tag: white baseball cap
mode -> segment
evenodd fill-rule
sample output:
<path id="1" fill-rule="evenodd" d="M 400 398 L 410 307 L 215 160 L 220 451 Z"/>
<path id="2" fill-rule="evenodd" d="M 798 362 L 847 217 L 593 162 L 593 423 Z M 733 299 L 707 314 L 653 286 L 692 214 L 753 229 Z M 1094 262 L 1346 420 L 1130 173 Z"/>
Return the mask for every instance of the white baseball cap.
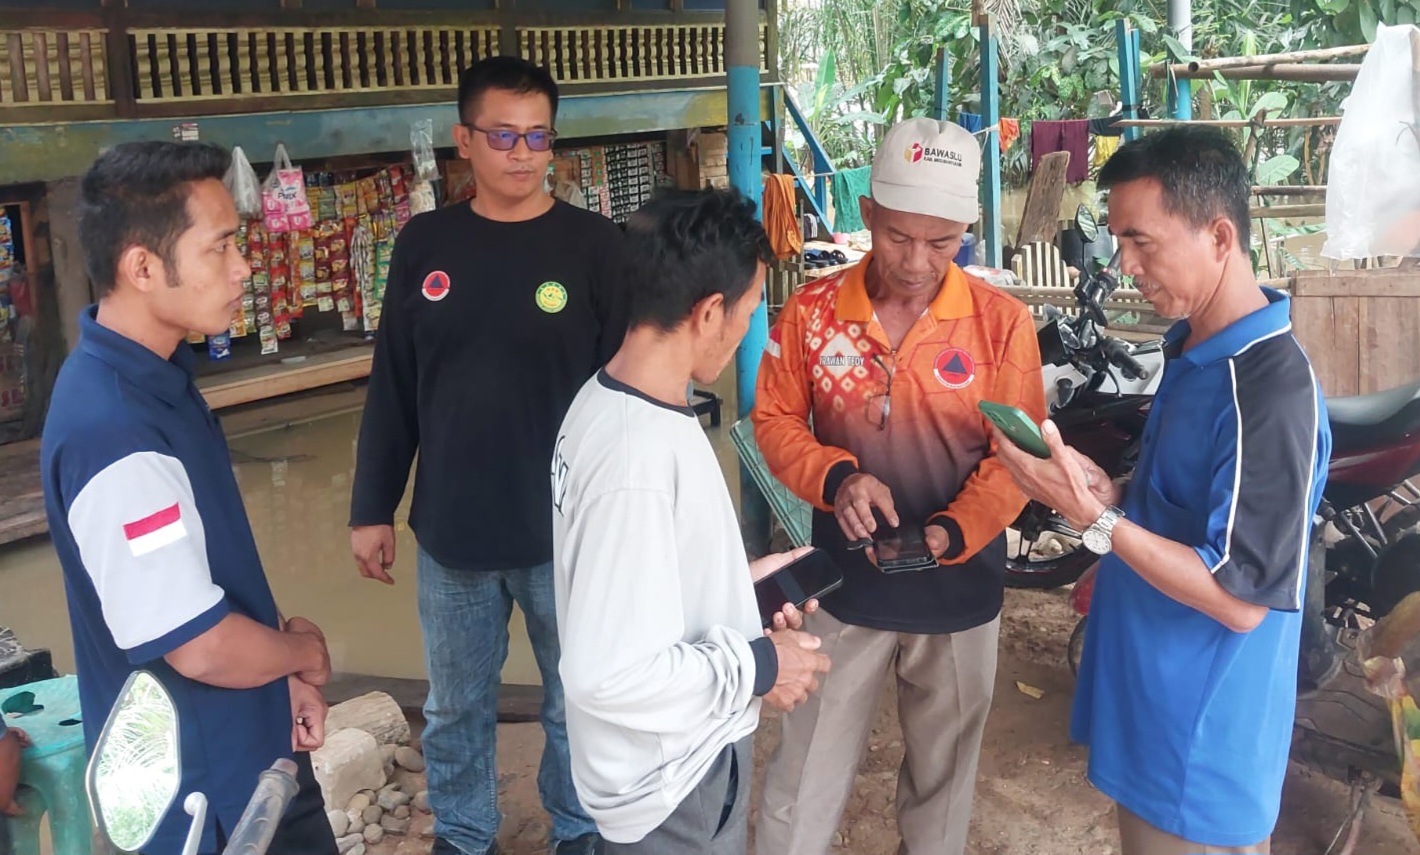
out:
<path id="1" fill-rule="evenodd" d="M 891 210 L 930 216 L 961 223 L 975 223 L 979 218 L 978 186 L 981 167 L 981 148 L 975 137 L 958 124 L 925 118 L 913 118 L 898 123 L 889 130 L 876 152 L 870 173 L 871 195 L 876 204 Z"/>

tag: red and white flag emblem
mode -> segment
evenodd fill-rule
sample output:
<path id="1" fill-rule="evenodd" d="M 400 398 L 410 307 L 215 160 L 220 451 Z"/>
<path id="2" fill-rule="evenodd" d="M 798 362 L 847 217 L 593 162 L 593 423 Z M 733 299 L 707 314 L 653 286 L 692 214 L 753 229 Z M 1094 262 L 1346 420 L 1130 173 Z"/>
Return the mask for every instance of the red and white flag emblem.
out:
<path id="1" fill-rule="evenodd" d="M 132 555 L 136 557 L 145 555 L 186 537 L 187 533 L 181 517 L 180 505 L 176 504 L 141 519 L 123 525 L 124 535 Z"/>

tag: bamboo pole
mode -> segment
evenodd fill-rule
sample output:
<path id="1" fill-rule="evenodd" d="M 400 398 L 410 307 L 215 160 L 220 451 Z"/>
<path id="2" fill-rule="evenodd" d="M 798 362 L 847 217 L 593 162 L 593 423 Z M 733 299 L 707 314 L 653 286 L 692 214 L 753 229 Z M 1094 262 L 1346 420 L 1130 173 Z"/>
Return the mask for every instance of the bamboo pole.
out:
<path id="1" fill-rule="evenodd" d="M 1313 217 L 1325 217 L 1325 204 L 1295 204 L 1293 205 L 1283 205 L 1254 207 L 1250 209 L 1250 219 L 1265 218 L 1275 219 Z"/>
<path id="2" fill-rule="evenodd" d="M 1228 79 L 1249 80 L 1268 80 L 1304 82 L 1353 81 L 1361 68 L 1360 64 L 1327 64 L 1309 65 L 1305 64 L 1255 63 L 1218 69 L 1192 69 L 1189 64 L 1172 64 L 1158 64 L 1150 66 L 1149 75 L 1154 78 L 1162 78 L 1170 74 L 1179 79 L 1213 79 L 1215 75 Z"/>
<path id="3" fill-rule="evenodd" d="M 1114 124 L 1119 127 L 1157 128 L 1181 124 L 1201 125 L 1224 128 L 1242 128 L 1252 126 L 1251 122 L 1241 119 L 1183 120 L 1161 119 L 1140 119 L 1136 120 L 1120 120 Z M 1262 122 L 1263 127 L 1297 127 L 1339 125 L 1342 117 L 1305 117 L 1303 118 L 1290 118 L 1268 119 Z"/>
<path id="4" fill-rule="evenodd" d="M 1279 185 L 1275 186 L 1253 186 L 1252 193 L 1256 196 L 1308 196 L 1325 194 L 1327 189 L 1325 185 Z"/>
<path id="5" fill-rule="evenodd" d="M 1229 57 L 1192 61 L 1186 64 L 1192 71 L 1210 71 L 1231 68 L 1292 62 L 1310 61 L 1363 55 L 1369 51 L 1370 44 L 1343 47 L 1297 51 L 1262 55 Z"/>

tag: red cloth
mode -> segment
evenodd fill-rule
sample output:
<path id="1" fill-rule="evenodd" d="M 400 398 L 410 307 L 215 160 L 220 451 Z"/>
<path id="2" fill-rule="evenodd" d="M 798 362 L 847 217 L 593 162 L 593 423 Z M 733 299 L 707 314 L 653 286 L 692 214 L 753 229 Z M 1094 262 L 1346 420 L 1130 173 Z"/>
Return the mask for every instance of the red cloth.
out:
<path id="1" fill-rule="evenodd" d="M 1034 121 L 1031 127 L 1031 163 L 1034 170 L 1044 155 L 1058 151 L 1067 151 L 1071 155 L 1066 176 L 1067 183 L 1081 183 L 1089 177 L 1089 120 L 1065 120 L 1061 121 Z"/>

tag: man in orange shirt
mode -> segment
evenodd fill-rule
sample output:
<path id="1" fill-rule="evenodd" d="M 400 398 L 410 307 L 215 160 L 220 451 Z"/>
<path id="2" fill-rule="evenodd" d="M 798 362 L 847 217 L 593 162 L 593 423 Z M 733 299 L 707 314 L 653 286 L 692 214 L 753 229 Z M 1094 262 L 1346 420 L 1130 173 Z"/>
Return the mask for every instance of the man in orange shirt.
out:
<path id="1" fill-rule="evenodd" d="M 952 263 L 968 225 L 978 219 L 979 144 L 958 125 L 913 118 L 890 129 L 871 167 L 871 198 L 860 199 L 862 218 L 872 233 L 874 251 L 844 273 L 806 286 L 790 298 L 779 316 L 762 362 L 753 419 L 758 443 L 773 474 L 814 508 L 813 544 L 834 554 L 846 580 L 805 623 L 836 664 L 816 695 L 784 719 L 781 743 L 769 765 L 755 844 L 760 855 L 822 855 L 828 851 L 859 765 L 886 674 L 894 672 L 906 751 L 897 798 L 902 855 L 959 855 L 965 848 L 981 737 L 992 697 L 1005 562 L 1005 530 L 1027 502 L 999 462 L 977 403 L 985 399 L 1017 406 L 1038 421 L 1046 415 L 1035 327 L 1025 306 Z M 915 572 L 883 573 L 868 550 L 850 549 L 884 524 L 922 533 L 939 566 Z"/>

